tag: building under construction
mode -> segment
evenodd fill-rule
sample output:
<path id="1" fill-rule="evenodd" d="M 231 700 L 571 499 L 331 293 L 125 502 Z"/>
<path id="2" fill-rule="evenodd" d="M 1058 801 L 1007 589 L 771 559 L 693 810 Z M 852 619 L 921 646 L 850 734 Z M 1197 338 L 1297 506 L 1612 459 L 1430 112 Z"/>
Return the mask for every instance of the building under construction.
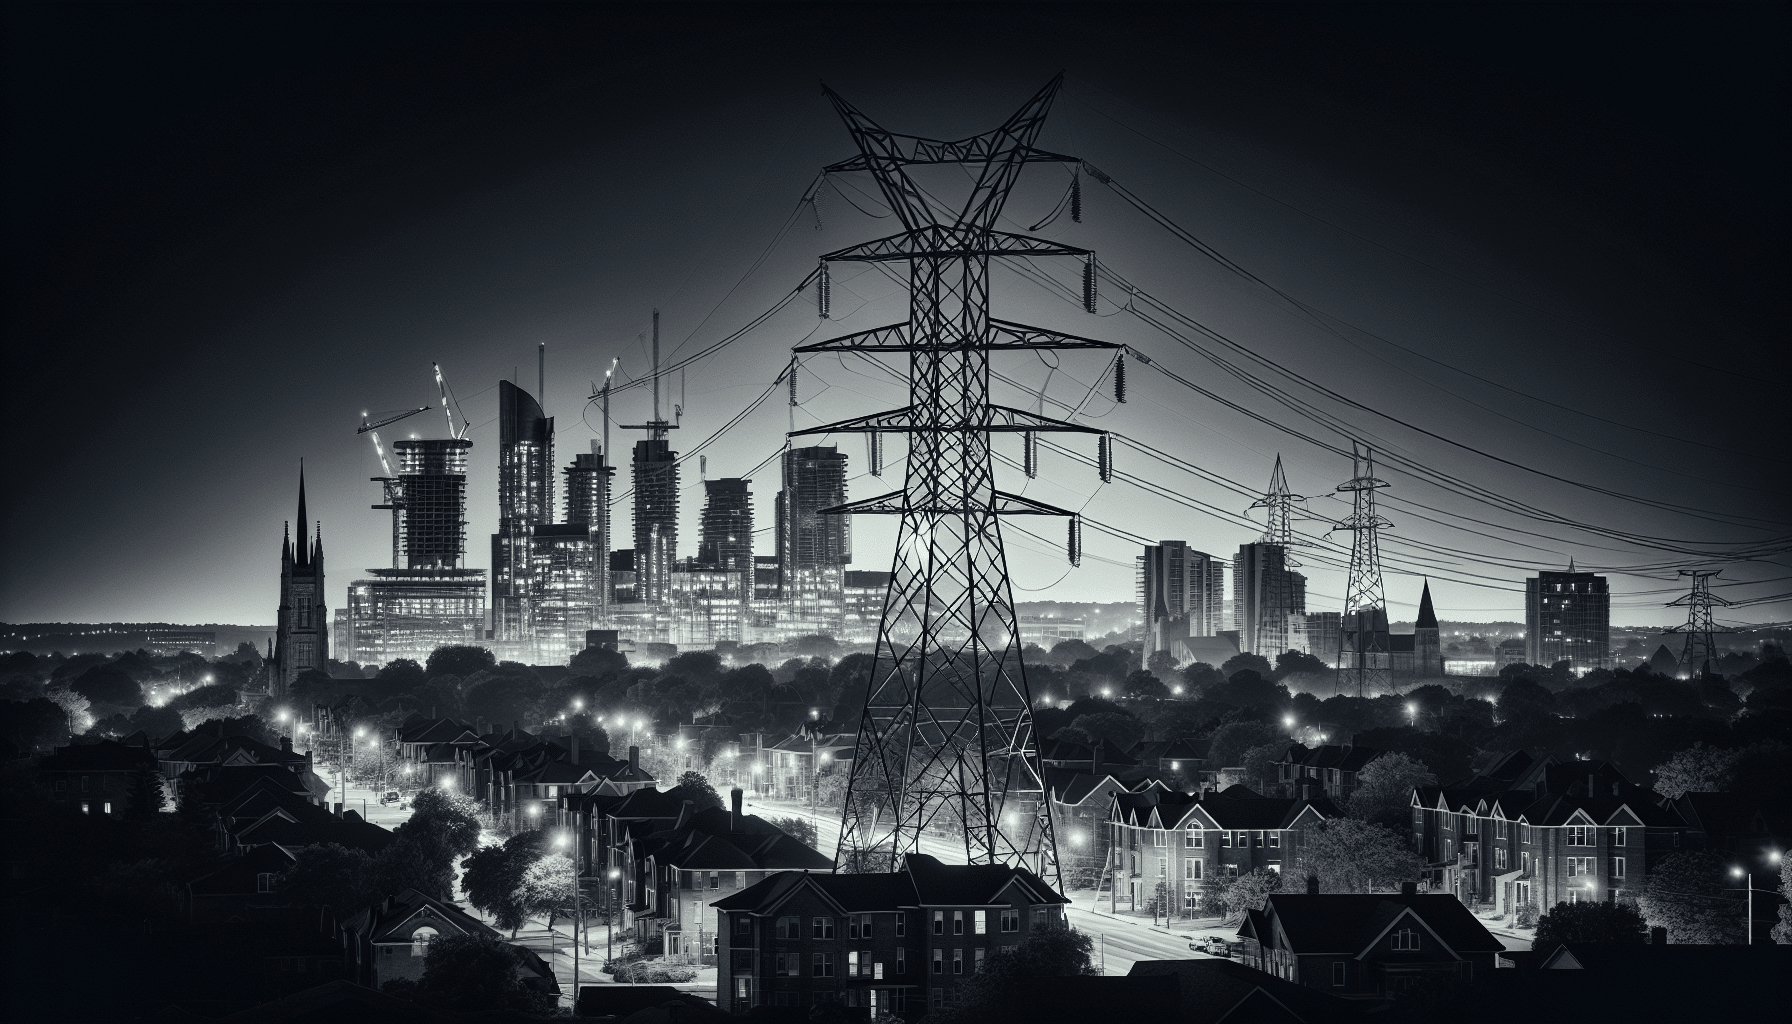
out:
<path id="1" fill-rule="evenodd" d="M 366 570 L 371 578 L 354 581 L 349 588 L 348 631 L 340 644 L 354 662 L 382 665 L 400 657 L 424 662 L 437 646 L 483 643 L 485 628 L 485 571 L 464 567 L 467 453 L 473 442 L 463 438 L 401 440 L 392 445 L 398 465 L 396 478 L 374 478 L 385 486 L 387 502 L 372 507 L 390 511 L 393 518 L 393 566 Z"/>
<path id="2" fill-rule="evenodd" d="M 697 561 L 702 566 L 731 571 L 751 570 L 753 566 L 753 522 L 752 493 L 749 489 L 751 479 L 723 478 L 704 481 L 705 501 L 701 516 L 701 532 Z"/>
<path id="3" fill-rule="evenodd" d="M 1592 573 L 1575 571 L 1572 562 L 1566 572 L 1545 571 L 1526 580 L 1526 654 L 1528 663 L 1547 667 L 1566 660 L 1579 672 L 1611 667 L 1610 640 L 1610 597 L 1606 578 Z"/>
<path id="4" fill-rule="evenodd" d="M 669 597 L 670 574 L 677 557 L 680 468 L 677 459 L 678 455 L 662 435 L 635 442 L 632 464 L 636 593 L 638 601 L 658 604 Z"/>

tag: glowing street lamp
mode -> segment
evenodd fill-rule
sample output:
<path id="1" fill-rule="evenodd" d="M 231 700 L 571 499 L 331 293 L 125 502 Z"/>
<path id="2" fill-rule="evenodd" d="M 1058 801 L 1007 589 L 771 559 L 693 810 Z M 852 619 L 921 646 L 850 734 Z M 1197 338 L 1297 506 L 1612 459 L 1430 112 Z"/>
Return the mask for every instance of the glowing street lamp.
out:
<path id="1" fill-rule="evenodd" d="M 1409 716 L 1409 725 L 1416 728 L 1416 713 L 1417 709 L 1416 702 L 1410 702 L 1406 705 Z"/>

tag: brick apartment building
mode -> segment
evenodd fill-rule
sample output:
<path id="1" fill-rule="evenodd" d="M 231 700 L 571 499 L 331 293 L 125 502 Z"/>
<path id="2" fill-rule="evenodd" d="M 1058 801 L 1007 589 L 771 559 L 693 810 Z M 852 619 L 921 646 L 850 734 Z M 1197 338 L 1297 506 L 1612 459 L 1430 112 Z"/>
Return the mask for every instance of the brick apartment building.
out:
<path id="1" fill-rule="evenodd" d="M 1455 786 L 1415 788 L 1411 802 L 1414 843 L 1428 867 L 1430 884 L 1466 902 L 1490 902 L 1502 914 L 1530 902 L 1543 911 L 1559 902 L 1606 901 L 1637 885 L 1658 860 L 1680 849 L 1704 846 L 1702 837 L 1674 807 L 1649 790 L 1631 783 L 1616 766 L 1604 761 L 1560 761 L 1519 751 L 1505 755 L 1482 773 Z"/>
<path id="2" fill-rule="evenodd" d="M 1027 869 L 996 865 L 947 865 L 928 855 L 908 854 L 897 872 L 844 875 L 783 871 L 713 904 L 718 914 L 718 1006 L 743 1016 L 757 1006 L 784 1007 L 801 1020 L 818 1004 L 837 1003 L 875 1015 L 888 1011 L 912 1019 L 956 1002 L 959 985 L 976 972 L 992 949 L 1017 944 L 1038 929 L 1063 927 L 1065 899 Z"/>
<path id="3" fill-rule="evenodd" d="M 1197 908 L 1203 879 L 1240 875 L 1260 868 L 1279 872 L 1297 856 L 1300 826 L 1332 818 L 1339 812 L 1327 798 L 1266 798 L 1241 785 L 1199 795 L 1152 789 L 1138 793 L 1115 794 L 1110 801 L 1108 821 L 1111 832 L 1112 858 L 1108 870 L 1113 883 L 1109 901 L 1115 913 L 1148 913 L 1160 883 L 1165 886 L 1166 903 L 1180 916 L 1192 916 Z"/>

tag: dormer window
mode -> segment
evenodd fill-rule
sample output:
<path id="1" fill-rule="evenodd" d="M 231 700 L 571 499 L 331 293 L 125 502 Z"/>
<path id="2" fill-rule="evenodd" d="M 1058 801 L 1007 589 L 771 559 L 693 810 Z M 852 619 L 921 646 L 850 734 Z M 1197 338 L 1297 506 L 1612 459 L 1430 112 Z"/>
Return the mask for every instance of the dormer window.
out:
<path id="1" fill-rule="evenodd" d="M 1420 943 L 1419 934 L 1414 929 L 1402 928 L 1394 932 L 1392 938 L 1392 949 L 1396 951 L 1416 951 L 1420 949 Z"/>
<path id="2" fill-rule="evenodd" d="M 430 943 L 440 936 L 438 931 L 432 927 L 425 926 L 417 929 L 411 935 L 411 956 L 416 957 L 426 956 Z"/>

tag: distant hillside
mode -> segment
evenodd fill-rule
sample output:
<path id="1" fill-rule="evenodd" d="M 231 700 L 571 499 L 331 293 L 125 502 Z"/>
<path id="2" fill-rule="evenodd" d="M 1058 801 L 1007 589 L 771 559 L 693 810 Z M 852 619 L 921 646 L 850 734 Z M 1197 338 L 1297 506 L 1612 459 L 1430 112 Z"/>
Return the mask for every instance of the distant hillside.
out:
<path id="1" fill-rule="evenodd" d="M 0 623 L 0 650 L 46 654 L 59 651 L 65 655 L 77 653 L 111 653 L 142 648 L 170 647 L 193 650 L 208 657 L 232 653 L 240 643 L 249 641 L 262 648 L 274 631 L 274 625 L 140 623 L 36 623 L 10 624 Z M 198 642 L 206 634 L 210 634 L 210 645 Z"/>

